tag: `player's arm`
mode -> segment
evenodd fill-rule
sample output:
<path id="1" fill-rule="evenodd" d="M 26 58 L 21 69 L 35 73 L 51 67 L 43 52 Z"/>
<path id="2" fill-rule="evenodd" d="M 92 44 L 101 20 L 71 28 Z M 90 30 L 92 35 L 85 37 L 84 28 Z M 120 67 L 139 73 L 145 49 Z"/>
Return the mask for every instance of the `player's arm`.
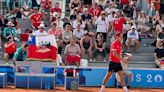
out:
<path id="1" fill-rule="evenodd" d="M 122 59 L 122 56 L 119 54 L 118 54 L 116 49 L 111 49 L 114 56 L 119 59 Z"/>

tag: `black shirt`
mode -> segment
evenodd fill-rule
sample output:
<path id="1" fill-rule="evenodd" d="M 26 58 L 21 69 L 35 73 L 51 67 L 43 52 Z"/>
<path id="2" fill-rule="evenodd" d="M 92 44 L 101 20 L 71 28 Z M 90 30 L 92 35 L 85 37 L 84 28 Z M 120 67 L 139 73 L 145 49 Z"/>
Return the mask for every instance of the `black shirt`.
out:
<path id="1" fill-rule="evenodd" d="M 76 20 L 77 15 L 76 17 L 76 15 L 71 15 L 70 18 L 70 20 Z"/>
<path id="2" fill-rule="evenodd" d="M 160 58 L 164 57 L 164 49 L 162 49 L 156 48 L 154 51 L 154 53 L 156 53 L 158 58 Z"/>
<path id="3" fill-rule="evenodd" d="M 83 21 L 87 20 L 91 20 L 91 15 L 90 14 L 86 15 L 84 14 L 82 15 L 82 19 Z"/>

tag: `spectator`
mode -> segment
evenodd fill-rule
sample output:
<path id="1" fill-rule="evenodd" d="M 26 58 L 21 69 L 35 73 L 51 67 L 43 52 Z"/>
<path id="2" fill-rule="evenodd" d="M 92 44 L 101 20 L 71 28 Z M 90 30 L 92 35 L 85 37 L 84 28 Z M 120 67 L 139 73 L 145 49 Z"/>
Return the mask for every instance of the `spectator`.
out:
<path id="1" fill-rule="evenodd" d="M 62 34 L 62 41 L 63 45 L 66 44 L 68 44 L 70 41 L 71 38 L 72 40 L 73 34 L 71 30 L 70 31 L 71 27 L 70 24 L 66 24 L 65 29 L 65 30 Z"/>
<path id="2" fill-rule="evenodd" d="M 19 0 L 6 0 L 6 5 L 8 10 L 10 14 L 9 15 L 12 14 L 11 15 L 15 13 L 19 14 L 18 13 L 18 11 L 20 15 L 20 4 Z M 8 15 L 7 15 L 7 16 L 8 16 Z"/>
<path id="3" fill-rule="evenodd" d="M 80 28 L 83 29 L 85 28 L 84 22 L 82 21 L 82 17 L 79 15 L 78 15 L 76 20 L 72 22 L 74 23 L 72 23 L 73 29 L 77 28 L 78 24 L 80 24 Z"/>
<path id="4" fill-rule="evenodd" d="M 123 69 L 123 73 L 125 77 L 126 76 L 128 79 L 127 87 L 130 88 L 130 85 L 132 81 L 132 72 L 128 71 L 128 64 L 132 57 L 132 54 L 128 53 L 122 53 L 123 60 L 121 61 L 121 65 Z M 119 84 L 121 84 L 121 80 L 119 75 L 120 74 L 116 73 L 116 79 Z"/>
<path id="5" fill-rule="evenodd" d="M 6 26 L 7 27 L 8 20 L 5 16 L 5 14 L 1 14 L 0 17 L 0 26 L 2 32 Z"/>
<path id="6" fill-rule="evenodd" d="M 46 14 L 49 14 L 50 12 L 50 10 L 52 6 L 52 0 L 41 0 L 41 7 L 42 11 Z"/>
<path id="7" fill-rule="evenodd" d="M 83 13 L 81 17 L 82 17 L 82 20 L 85 25 L 85 29 L 84 27 L 85 30 L 90 30 L 91 28 L 92 17 L 91 16 L 88 12 L 88 10 L 89 9 L 85 8 L 83 9 Z"/>
<path id="8" fill-rule="evenodd" d="M 139 52 L 139 34 L 136 29 L 136 27 L 134 24 L 129 32 L 128 30 L 127 37 L 127 42 L 126 40 L 127 46 L 127 52 L 130 52 L 129 47 L 130 49 L 131 44 L 134 43 L 136 47 L 136 52 Z"/>
<path id="9" fill-rule="evenodd" d="M 57 24 L 55 23 L 51 23 L 51 27 L 48 31 L 48 34 L 52 34 L 53 35 L 57 38 L 60 39 L 62 36 L 62 32 L 64 31 L 59 28 L 57 28 Z"/>
<path id="10" fill-rule="evenodd" d="M 8 60 L 9 59 L 13 59 L 14 54 L 17 48 L 16 47 L 16 43 L 14 41 L 13 37 L 9 37 L 8 36 L 7 41 L 4 45 L 4 52 L 5 50 L 4 56 L 4 60 L 7 64 Z"/>
<path id="11" fill-rule="evenodd" d="M 14 17 L 12 21 L 14 25 L 13 27 L 15 27 L 17 32 L 17 34 L 21 34 L 21 32 L 20 28 L 19 23 L 16 17 Z"/>
<path id="12" fill-rule="evenodd" d="M 97 3 L 93 3 L 91 9 L 90 7 L 89 12 L 94 20 L 95 20 L 100 16 L 102 11 L 100 7 L 99 7 Z"/>
<path id="13" fill-rule="evenodd" d="M 152 4 L 151 3 L 150 8 L 148 12 L 148 15 L 151 19 L 152 18 L 155 16 L 156 12 L 154 4 Z"/>
<path id="14" fill-rule="evenodd" d="M 157 11 L 161 10 L 160 9 L 160 0 L 151 0 L 151 3 L 153 3 L 156 10 Z"/>
<path id="15" fill-rule="evenodd" d="M 76 8 L 78 13 L 81 12 L 81 5 L 80 0 L 71 0 L 69 5 L 70 11 L 71 11 Z"/>
<path id="16" fill-rule="evenodd" d="M 80 56 L 81 52 L 80 47 L 78 44 L 76 44 L 75 38 L 71 38 L 70 42 L 71 43 L 67 45 L 65 49 L 66 59 L 67 66 L 68 65 L 75 65 L 79 66 L 80 64 Z"/>
<path id="17" fill-rule="evenodd" d="M 38 26 L 39 29 L 38 30 L 33 32 L 32 35 L 48 35 L 48 34 L 45 30 L 45 28 L 44 24 L 40 24 L 39 28 Z"/>
<path id="18" fill-rule="evenodd" d="M 85 37 L 82 37 L 80 42 L 81 50 L 81 55 L 83 59 L 86 51 L 87 51 L 87 52 L 89 56 L 89 60 L 92 61 L 92 51 L 93 43 L 92 39 L 89 34 L 90 33 L 87 33 L 83 36 Z"/>
<path id="19" fill-rule="evenodd" d="M 105 9 L 106 14 L 109 15 L 113 12 L 117 12 L 119 10 L 114 7 L 117 6 L 113 3 L 112 2 L 108 2 L 108 7 L 106 8 Z"/>
<path id="20" fill-rule="evenodd" d="M 29 44 L 26 43 L 21 46 L 23 47 L 19 47 L 17 50 L 14 54 L 13 60 L 15 64 L 17 60 L 18 61 L 27 61 L 28 52 Z"/>
<path id="21" fill-rule="evenodd" d="M 78 24 L 76 29 L 73 30 L 73 35 L 75 38 L 77 43 L 80 43 L 81 38 L 84 36 L 84 30 L 81 29 L 81 24 Z"/>
<path id="22" fill-rule="evenodd" d="M 51 24 L 52 22 L 56 22 L 57 18 L 59 15 L 57 12 L 55 12 L 50 16 L 50 20 Z"/>
<path id="23" fill-rule="evenodd" d="M 32 26 L 34 29 L 38 29 L 38 27 L 41 23 L 42 19 L 43 21 L 43 16 L 41 12 L 38 11 L 38 7 L 34 7 L 34 13 L 29 16 L 29 18 L 32 24 Z"/>
<path id="24" fill-rule="evenodd" d="M 149 22 L 149 21 L 144 11 L 141 11 L 141 15 L 138 16 L 138 27 L 141 33 L 142 34 L 143 34 L 149 30 L 151 29 L 145 24 Z"/>
<path id="25" fill-rule="evenodd" d="M 25 18 L 30 15 L 31 15 L 33 11 L 32 6 L 32 0 L 21 0 L 21 2 L 22 14 L 23 14 Z"/>
<path id="26" fill-rule="evenodd" d="M 63 27 L 64 23 L 61 19 L 61 16 L 58 15 L 56 20 L 57 28 L 61 30 L 63 30 Z"/>
<path id="27" fill-rule="evenodd" d="M 158 40 L 157 42 L 157 46 L 155 50 L 154 51 L 155 62 L 159 68 L 164 68 L 164 48 L 161 40 Z"/>
<path id="28" fill-rule="evenodd" d="M 106 61 L 105 56 L 106 58 L 106 51 L 105 50 L 106 46 L 106 42 L 104 41 L 103 36 L 102 34 L 98 34 L 97 37 L 97 38 L 94 44 L 95 49 L 94 54 L 93 58 L 94 56 L 94 60 L 95 62 L 95 58 L 99 55 L 97 54 L 102 54 L 104 59 L 104 61 Z"/>
<path id="29" fill-rule="evenodd" d="M 72 14 L 70 15 L 70 19 L 71 25 L 77 18 L 77 16 L 78 14 L 76 9 L 75 8 L 72 12 Z"/>
<path id="30" fill-rule="evenodd" d="M 162 28 L 162 31 L 158 33 L 157 38 L 157 40 L 161 40 L 161 41 L 163 44 L 164 46 L 164 28 Z"/>
<path id="31" fill-rule="evenodd" d="M 51 8 L 51 13 L 54 14 L 52 13 L 56 12 L 60 15 L 61 15 L 62 11 L 60 7 L 58 6 L 60 6 L 59 3 L 60 2 L 56 2 L 54 7 Z"/>
<path id="32" fill-rule="evenodd" d="M 105 12 L 102 12 L 100 17 L 95 21 L 95 25 L 97 25 L 97 35 L 100 34 L 104 35 L 103 36 L 104 41 L 106 41 L 106 39 L 108 31 L 109 24 L 106 16 Z"/>
<path id="33" fill-rule="evenodd" d="M 5 28 L 4 27 L 3 36 L 5 37 L 6 41 L 8 37 L 13 36 L 16 41 L 17 32 L 15 27 L 12 27 L 15 25 L 11 22 L 13 21 L 9 21 L 7 25 L 9 26 Z"/>

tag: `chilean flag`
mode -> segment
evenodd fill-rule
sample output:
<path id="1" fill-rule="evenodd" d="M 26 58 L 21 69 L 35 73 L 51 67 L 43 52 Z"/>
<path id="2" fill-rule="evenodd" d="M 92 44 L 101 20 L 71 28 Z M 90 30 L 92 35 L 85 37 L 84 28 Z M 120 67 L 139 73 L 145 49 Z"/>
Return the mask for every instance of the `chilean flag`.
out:
<path id="1" fill-rule="evenodd" d="M 58 50 L 55 36 L 51 35 L 47 35 L 37 36 L 31 35 L 30 37 L 29 35 L 28 42 L 30 45 L 29 49 L 28 50 L 28 60 L 33 60 L 48 61 L 56 61 L 57 55 Z"/>

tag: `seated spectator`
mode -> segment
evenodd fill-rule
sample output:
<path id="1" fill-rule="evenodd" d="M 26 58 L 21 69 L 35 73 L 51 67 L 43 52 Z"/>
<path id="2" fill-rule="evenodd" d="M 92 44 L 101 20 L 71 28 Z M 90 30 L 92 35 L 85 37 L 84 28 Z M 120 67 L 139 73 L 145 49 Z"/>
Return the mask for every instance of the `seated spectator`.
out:
<path id="1" fill-rule="evenodd" d="M 155 16 L 156 12 L 154 4 L 151 4 L 150 6 L 150 10 L 149 8 L 148 14 L 149 18 L 153 18 Z"/>
<path id="2" fill-rule="evenodd" d="M 93 3 L 91 9 L 90 7 L 89 12 L 94 20 L 95 20 L 100 16 L 102 11 L 98 4 L 97 3 Z"/>
<path id="3" fill-rule="evenodd" d="M 157 40 L 161 40 L 161 41 L 163 44 L 164 46 L 164 28 L 162 28 L 162 31 L 158 33 L 157 38 Z"/>
<path id="4" fill-rule="evenodd" d="M 19 23 L 16 17 L 15 16 L 12 20 L 12 21 L 14 25 L 13 27 L 15 27 L 17 31 L 17 34 L 21 34 L 21 32 L 20 28 Z"/>
<path id="5" fill-rule="evenodd" d="M 158 40 L 157 42 L 157 46 L 155 50 L 154 51 L 155 62 L 159 68 L 164 68 L 164 48 L 161 40 Z"/>
<path id="6" fill-rule="evenodd" d="M 90 30 L 91 28 L 92 17 L 91 16 L 89 13 L 87 8 L 84 8 L 83 11 L 83 13 L 81 17 L 82 17 L 82 20 L 85 26 L 84 30 Z"/>
<path id="7" fill-rule="evenodd" d="M 59 3 L 60 2 L 56 2 L 54 6 L 54 7 L 51 8 L 51 13 L 52 15 L 55 11 L 56 12 L 61 16 L 62 11 L 60 7 L 58 6 L 60 6 Z"/>
<path id="8" fill-rule="evenodd" d="M 127 52 L 130 52 L 129 47 L 130 49 L 131 44 L 134 43 L 136 47 L 136 52 L 139 52 L 139 34 L 137 30 L 136 31 L 136 27 L 134 24 L 131 29 L 131 30 L 128 31 L 127 36 L 127 41 L 126 39 L 127 47 Z"/>
<path id="9" fill-rule="evenodd" d="M 64 22 L 62 21 L 60 16 L 58 14 L 56 21 L 54 22 L 58 25 L 56 27 L 61 30 L 63 30 L 63 28 Z"/>
<path id="10" fill-rule="evenodd" d="M 55 12 L 50 16 L 50 20 L 51 24 L 52 22 L 56 22 L 57 18 L 59 15 L 57 12 Z"/>
<path id="11" fill-rule="evenodd" d="M 17 50 L 14 54 L 13 60 L 15 64 L 17 60 L 18 61 L 27 61 L 28 52 L 29 44 L 26 43 L 21 46 L 23 47 L 19 47 Z"/>
<path id="12" fill-rule="evenodd" d="M 77 10 L 77 12 L 81 12 L 81 4 L 80 0 L 71 0 L 69 5 L 70 11 L 71 11 L 76 8 Z"/>
<path id="13" fill-rule="evenodd" d="M 85 37 L 82 37 L 80 42 L 81 50 L 81 55 L 83 59 L 86 51 L 87 51 L 87 52 L 89 56 L 89 60 L 92 61 L 92 51 L 93 43 L 92 39 L 89 34 L 90 33 L 87 33 L 83 36 Z"/>
<path id="14" fill-rule="evenodd" d="M 78 14 L 76 9 L 75 9 L 71 12 L 70 19 L 70 23 L 73 24 L 73 23 L 77 18 L 77 16 Z"/>
<path id="15" fill-rule="evenodd" d="M 71 38 L 70 42 L 71 43 L 67 45 L 65 49 L 66 59 L 66 64 L 69 65 L 75 65 L 79 66 L 80 64 L 80 56 L 81 52 L 80 47 L 78 44 L 76 44 L 75 38 Z"/>
<path id="16" fill-rule="evenodd" d="M 94 44 L 95 49 L 93 57 L 94 57 L 94 60 L 95 62 L 95 58 L 99 55 L 97 54 L 102 54 L 104 59 L 105 62 L 106 60 L 105 58 L 106 56 L 105 46 L 106 48 L 106 42 L 105 42 L 102 34 L 98 34 L 97 37 L 97 38 Z"/>
<path id="17" fill-rule="evenodd" d="M 39 28 L 38 26 L 39 29 L 38 30 L 33 32 L 32 35 L 48 35 L 48 34 L 45 30 L 45 28 L 44 24 L 40 24 Z"/>
<path id="18" fill-rule="evenodd" d="M 32 24 L 32 26 L 34 29 L 38 29 L 38 27 L 41 23 L 42 19 L 43 21 L 43 16 L 41 12 L 38 11 L 38 7 L 34 7 L 34 13 L 29 16 L 29 18 Z"/>
<path id="19" fill-rule="evenodd" d="M 104 41 L 106 41 L 106 39 L 108 31 L 109 23 L 107 18 L 105 12 L 102 12 L 100 17 L 95 21 L 95 25 L 97 25 L 97 31 L 96 31 L 98 36 L 98 34 L 100 34 L 104 35 L 103 36 Z"/>
<path id="20" fill-rule="evenodd" d="M 50 10 L 52 6 L 52 0 L 41 0 L 41 8 L 44 13 L 50 13 Z"/>
<path id="21" fill-rule="evenodd" d="M 128 53 L 122 53 L 123 60 L 121 61 L 121 65 L 123 69 L 123 72 L 124 76 L 128 78 L 128 80 L 127 87 L 130 88 L 130 85 L 132 81 L 132 72 L 128 71 L 128 64 L 132 57 L 132 54 Z M 120 85 L 121 85 L 121 81 L 120 77 L 118 73 L 116 73 L 116 79 L 119 84 Z"/>
<path id="22" fill-rule="evenodd" d="M 14 54 L 17 48 L 16 47 L 16 43 L 14 41 L 13 37 L 8 37 L 7 41 L 4 45 L 4 52 L 5 50 L 4 56 L 4 60 L 7 64 L 8 60 L 9 59 L 13 59 Z"/>
<path id="23" fill-rule="evenodd" d="M 8 37 L 13 36 L 15 40 L 20 40 L 15 36 L 17 36 L 17 32 L 15 27 L 12 27 L 15 25 L 11 22 L 13 21 L 9 21 L 7 25 L 9 26 L 5 28 L 4 27 L 3 35 L 6 40 L 7 40 Z"/>
<path id="24" fill-rule="evenodd" d="M 82 17 L 79 15 L 78 15 L 76 20 L 72 22 L 73 29 L 77 28 L 77 25 L 80 24 L 80 28 L 83 29 L 85 28 L 84 22 L 82 21 Z"/>
<path id="25" fill-rule="evenodd" d="M 21 4 L 22 14 L 24 15 L 24 19 L 25 18 L 30 15 L 31 15 L 33 11 L 32 6 L 32 0 L 21 0 Z"/>
<path id="26" fill-rule="evenodd" d="M 65 29 L 65 30 L 62 34 L 62 44 L 64 45 L 65 44 L 69 44 L 70 43 L 70 39 L 72 39 L 73 35 L 72 31 L 70 30 L 71 28 L 70 24 L 66 24 Z"/>
<path id="27" fill-rule="evenodd" d="M 6 16 L 14 15 L 12 14 L 17 13 L 17 17 L 19 14 L 19 18 L 21 18 L 20 8 L 21 6 L 19 0 L 6 0 L 6 5 L 9 12 L 10 13 Z"/>
<path id="28" fill-rule="evenodd" d="M 138 16 L 138 27 L 141 33 L 142 34 L 143 34 L 151 29 L 149 28 L 151 27 L 149 27 L 145 24 L 149 22 L 149 21 L 147 17 L 145 12 L 143 11 L 141 11 L 141 15 Z"/>
<path id="29" fill-rule="evenodd" d="M 55 37 L 60 39 L 62 36 L 62 32 L 64 31 L 59 28 L 57 28 L 57 24 L 55 23 L 51 23 L 51 27 L 48 31 L 48 34 L 51 34 L 55 36 Z"/>
<path id="30" fill-rule="evenodd" d="M 1 14 L 0 17 L 0 26 L 2 33 L 4 29 L 6 27 L 7 27 L 8 20 L 5 16 L 5 14 Z"/>
<path id="31" fill-rule="evenodd" d="M 84 35 L 84 30 L 81 29 L 81 24 L 78 24 L 76 29 L 73 30 L 73 35 L 75 38 L 77 43 L 79 44 L 81 39 Z"/>
<path id="32" fill-rule="evenodd" d="M 109 15 L 113 12 L 117 12 L 119 10 L 115 8 L 115 4 L 111 3 L 113 2 L 108 2 L 108 7 L 106 8 L 105 9 L 106 14 Z"/>

